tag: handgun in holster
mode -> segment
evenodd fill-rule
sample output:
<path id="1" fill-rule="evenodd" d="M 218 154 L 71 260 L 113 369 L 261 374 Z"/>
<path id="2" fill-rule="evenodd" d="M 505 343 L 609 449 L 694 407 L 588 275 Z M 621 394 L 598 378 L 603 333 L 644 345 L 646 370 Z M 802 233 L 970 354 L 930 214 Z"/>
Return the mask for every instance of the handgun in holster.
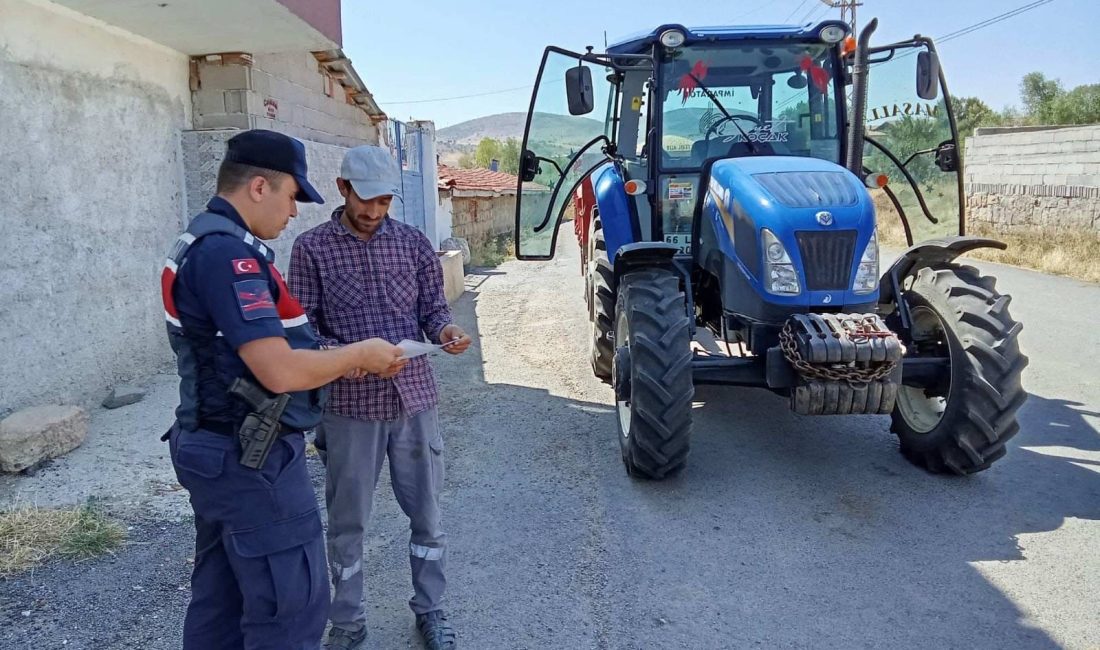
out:
<path id="1" fill-rule="evenodd" d="M 241 448 L 240 465 L 254 469 L 260 469 L 265 463 L 271 448 L 282 431 L 280 420 L 291 396 L 285 393 L 273 395 L 260 386 L 244 378 L 236 378 L 227 392 L 244 400 L 252 409 L 237 432 Z"/>

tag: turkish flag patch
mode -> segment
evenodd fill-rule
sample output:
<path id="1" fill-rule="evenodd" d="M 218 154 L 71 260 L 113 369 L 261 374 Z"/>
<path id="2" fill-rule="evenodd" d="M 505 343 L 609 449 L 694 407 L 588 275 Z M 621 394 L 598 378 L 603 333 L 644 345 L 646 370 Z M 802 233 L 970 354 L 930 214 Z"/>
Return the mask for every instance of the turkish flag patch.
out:
<path id="1" fill-rule="evenodd" d="M 257 260 L 251 258 L 239 259 L 232 260 L 233 272 L 238 275 L 247 274 L 256 274 L 260 272 L 260 266 Z"/>
<path id="2" fill-rule="evenodd" d="M 248 321 L 266 317 L 273 317 L 278 318 L 278 312 L 270 289 L 266 281 L 257 279 L 234 282 L 234 289 L 243 318 Z"/>

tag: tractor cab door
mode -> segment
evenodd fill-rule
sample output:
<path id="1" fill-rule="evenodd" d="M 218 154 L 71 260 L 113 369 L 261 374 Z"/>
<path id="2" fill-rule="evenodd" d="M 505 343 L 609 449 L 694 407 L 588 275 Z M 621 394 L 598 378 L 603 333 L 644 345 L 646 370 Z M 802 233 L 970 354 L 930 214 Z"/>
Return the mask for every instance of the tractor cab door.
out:
<path id="1" fill-rule="evenodd" d="M 590 55 L 582 55 L 550 46 L 544 52 L 530 105 L 521 153 L 516 209 L 515 250 L 517 258 L 524 260 L 545 260 L 553 258 L 559 225 L 577 185 L 590 173 L 608 160 L 607 149 L 613 140 L 616 87 L 609 78 L 611 71 Z M 608 112 L 606 118 L 595 111 L 605 108 Z"/>
<path id="2" fill-rule="evenodd" d="M 910 41 L 869 49 L 868 93 L 864 128 L 865 142 L 863 164 L 865 172 L 885 173 L 889 179 L 885 189 L 873 191 L 878 217 L 879 237 L 883 244 L 910 245 L 935 238 L 964 234 L 964 203 L 961 149 L 949 95 L 934 46 L 930 39 L 918 37 Z"/>

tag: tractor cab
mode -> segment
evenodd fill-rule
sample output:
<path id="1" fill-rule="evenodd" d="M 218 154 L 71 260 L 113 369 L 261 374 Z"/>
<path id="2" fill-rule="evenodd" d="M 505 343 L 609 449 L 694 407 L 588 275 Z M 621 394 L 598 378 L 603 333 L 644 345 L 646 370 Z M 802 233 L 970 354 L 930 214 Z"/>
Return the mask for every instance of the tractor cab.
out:
<path id="1" fill-rule="evenodd" d="M 555 251 L 558 226 L 567 213 L 574 213 L 583 254 L 599 202 L 618 203 L 613 191 L 633 179 L 628 224 L 601 222 L 611 262 L 620 245 L 642 241 L 662 241 L 675 246 L 679 255 L 693 254 L 693 222 L 707 195 L 704 174 L 715 160 L 762 156 L 816 159 L 849 168 L 873 188 L 876 204 L 887 213 L 880 226 L 893 244 L 905 245 L 962 232 L 961 176 L 954 122 L 931 40 L 920 38 L 866 51 L 868 72 L 863 78 L 865 122 L 848 129 L 854 98 L 855 41 L 842 21 L 830 21 L 812 26 L 687 28 L 669 24 L 609 46 L 604 54 L 580 53 L 547 47 L 540 67 L 526 127 L 517 213 L 517 256 L 521 259 L 548 259 Z M 595 188 L 602 179 L 606 190 L 599 196 Z M 790 171 L 790 164 L 777 163 L 776 169 Z"/>

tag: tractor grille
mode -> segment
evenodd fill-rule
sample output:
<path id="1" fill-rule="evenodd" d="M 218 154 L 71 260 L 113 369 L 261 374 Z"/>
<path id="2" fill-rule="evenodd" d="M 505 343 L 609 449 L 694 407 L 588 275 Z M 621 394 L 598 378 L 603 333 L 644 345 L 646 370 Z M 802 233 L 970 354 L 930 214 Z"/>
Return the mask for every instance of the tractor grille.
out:
<path id="1" fill-rule="evenodd" d="M 795 233 L 804 267 L 808 289 L 813 291 L 826 290 L 843 290 L 849 288 L 850 277 L 857 232 L 853 230 L 832 232 L 812 231 L 799 231 Z"/>

